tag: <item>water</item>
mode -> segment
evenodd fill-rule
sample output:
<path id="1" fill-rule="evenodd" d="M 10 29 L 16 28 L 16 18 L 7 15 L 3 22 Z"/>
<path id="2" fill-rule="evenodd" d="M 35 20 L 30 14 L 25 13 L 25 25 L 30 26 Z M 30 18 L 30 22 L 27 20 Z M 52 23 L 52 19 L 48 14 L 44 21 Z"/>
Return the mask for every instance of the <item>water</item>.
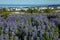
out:
<path id="1" fill-rule="evenodd" d="M 32 6 L 41 6 L 54 5 L 60 5 L 60 0 L 0 0 L 0 7 L 5 7 L 3 6 L 11 7 L 9 6 L 13 7 L 17 7 L 22 6 L 20 7 Z"/>

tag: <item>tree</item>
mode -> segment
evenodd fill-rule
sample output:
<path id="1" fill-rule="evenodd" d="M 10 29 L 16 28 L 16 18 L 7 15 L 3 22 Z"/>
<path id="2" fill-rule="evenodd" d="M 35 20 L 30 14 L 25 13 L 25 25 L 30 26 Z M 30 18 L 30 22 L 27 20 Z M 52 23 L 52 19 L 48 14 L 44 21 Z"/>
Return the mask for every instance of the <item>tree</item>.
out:
<path id="1" fill-rule="evenodd" d="M 27 12 L 30 13 L 32 13 L 33 10 L 30 8 L 28 8 Z"/>
<path id="2" fill-rule="evenodd" d="M 39 10 L 34 8 L 33 11 L 33 13 L 39 13 Z"/>
<path id="3" fill-rule="evenodd" d="M 48 9 L 44 9 L 44 13 L 48 13 L 52 12 L 52 9 L 46 8 Z"/>

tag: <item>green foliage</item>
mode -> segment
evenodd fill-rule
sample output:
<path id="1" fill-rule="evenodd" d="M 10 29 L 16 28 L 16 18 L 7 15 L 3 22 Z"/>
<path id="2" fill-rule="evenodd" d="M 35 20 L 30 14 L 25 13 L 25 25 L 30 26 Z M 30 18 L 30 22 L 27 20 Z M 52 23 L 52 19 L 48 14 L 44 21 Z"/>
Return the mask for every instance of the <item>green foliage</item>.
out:
<path id="1" fill-rule="evenodd" d="M 39 10 L 34 8 L 33 11 L 33 13 L 39 13 Z"/>
<path id="2" fill-rule="evenodd" d="M 2 8 L 2 12 L 7 12 L 7 9 L 6 8 Z"/>
<path id="3" fill-rule="evenodd" d="M 30 13 L 32 13 L 33 12 L 31 8 L 28 8 L 27 12 Z"/>
<path id="4" fill-rule="evenodd" d="M 48 9 L 42 9 L 42 11 L 38 9 L 40 8 L 38 7 L 28 7 L 27 11 L 23 9 L 19 10 L 13 9 L 13 7 L 11 11 L 11 8 L 9 12 L 7 9 L 9 8 L 2 8 L 0 9 L 0 13 L 7 14 L 9 14 L 11 12 L 17 12 L 15 11 L 20 12 L 32 13 L 42 13 L 43 10 L 43 13 L 49 13 L 54 12 L 52 13 L 56 12 L 56 9 L 58 8 L 54 7 L 54 9 L 49 9 L 49 7 L 46 8 Z"/>
<path id="5" fill-rule="evenodd" d="M 25 12 L 25 10 L 21 9 L 20 12 Z"/>
<path id="6" fill-rule="evenodd" d="M 14 40 L 14 36 L 11 36 L 9 40 Z"/>
<path id="7" fill-rule="evenodd" d="M 52 11 L 52 10 L 48 8 L 43 10 L 45 14 L 46 13 L 51 13 Z"/>
<path id="8" fill-rule="evenodd" d="M 3 14 L 5 19 L 10 12 L 5 8 L 1 8 L 3 9 L 0 9 L 0 14 Z"/>
<path id="9" fill-rule="evenodd" d="M 33 8 L 28 8 L 27 12 L 30 13 L 39 13 L 39 10 L 34 8 L 32 9 Z"/>

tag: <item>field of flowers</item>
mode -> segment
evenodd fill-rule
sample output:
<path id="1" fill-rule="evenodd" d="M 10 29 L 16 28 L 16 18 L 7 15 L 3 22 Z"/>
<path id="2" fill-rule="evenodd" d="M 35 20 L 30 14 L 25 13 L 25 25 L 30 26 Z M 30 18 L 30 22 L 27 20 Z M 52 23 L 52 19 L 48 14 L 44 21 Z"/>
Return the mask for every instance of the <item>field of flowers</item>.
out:
<path id="1" fill-rule="evenodd" d="M 54 13 L 48 14 L 44 14 L 46 13 L 42 14 L 10 14 L 6 17 L 2 14 L 0 14 L 0 40 L 59 40 L 58 35 L 59 37 L 59 30 L 57 25 L 59 24 L 60 20 L 60 14 L 59 13 L 57 14 L 52 14 Z"/>

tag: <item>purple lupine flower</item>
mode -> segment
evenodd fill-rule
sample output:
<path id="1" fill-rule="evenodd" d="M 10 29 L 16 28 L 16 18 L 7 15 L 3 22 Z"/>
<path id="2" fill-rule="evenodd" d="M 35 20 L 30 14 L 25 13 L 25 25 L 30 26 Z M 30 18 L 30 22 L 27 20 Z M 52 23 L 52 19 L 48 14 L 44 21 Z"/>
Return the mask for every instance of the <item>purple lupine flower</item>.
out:
<path id="1" fill-rule="evenodd" d="M 33 28 L 34 32 L 35 31 L 37 30 L 35 25 Z"/>
<path id="2" fill-rule="evenodd" d="M 57 36 L 53 38 L 55 39 L 53 40 L 59 40 L 58 36 Z"/>
<path id="3" fill-rule="evenodd" d="M 13 32 L 11 32 L 12 37 L 14 35 L 16 34 Z"/>
<path id="4" fill-rule="evenodd" d="M 50 38 L 53 38 L 53 32 L 50 32 Z"/>
<path id="5" fill-rule="evenodd" d="M 55 22 L 54 23 L 58 22 L 58 19 L 52 19 L 51 17 L 51 21 Z"/>
<path id="6" fill-rule="evenodd" d="M 4 38 L 4 40 L 9 40 L 9 36 L 7 34 Z"/>
<path id="7" fill-rule="evenodd" d="M 5 28 L 5 32 L 8 33 L 9 32 L 9 28 Z"/>
<path id="8" fill-rule="evenodd" d="M 0 27 L 4 25 L 4 22 L 0 22 Z"/>
<path id="9" fill-rule="evenodd" d="M 0 40 L 3 40 L 3 36 L 0 35 Z"/>
<path id="10" fill-rule="evenodd" d="M 14 39 L 15 40 L 19 40 L 19 39 L 16 35 Z"/>
<path id="11" fill-rule="evenodd" d="M 51 22 L 51 26 L 55 26 L 55 23 L 53 22 Z"/>
<path id="12" fill-rule="evenodd" d="M 24 40 L 27 40 L 26 36 L 24 36 Z"/>
<path id="13" fill-rule="evenodd" d="M 26 26 L 25 31 L 26 35 L 28 35 L 28 28 Z"/>
<path id="14" fill-rule="evenodd" d="M 48 24 L 46 27 L 47 31 L 50 31 L 50 26 Z"/>
<path id="15" fill-rule="evenodd" d="M 54 33 L 54 28 L 52 28 L 52 32 Z"/>
<path id="16" fill-rule="evenodd" d="M 35 37 L 36 35 L 36 33 L 34 32 L 32 32 L 32 37 Z"/>
<path id="17" fill-rule="evenodd" d="M 40 30 L 40 38 L 42 38 L 42 32 Z"/>
<path id="18" fill-rule="evenodd" d="M 38 26 L 38 31 L 42 30 L 41 29 L 41 26 Z"/>
<path id="19" fill-rule="evenodd" d="M 31 37 L 31 40 L 34 40 L 34 37 Z"/>
<path id="20" fill-rule="evenodd" d="M 49 38 L 49 34 L 50 33 L 46 32 L 46 38 Z"/>
<path id="21" fill-rule="evenodd" d="M 44 30 L 45 30 L 45 25 L 42 25 L 41 29 Z"/>

